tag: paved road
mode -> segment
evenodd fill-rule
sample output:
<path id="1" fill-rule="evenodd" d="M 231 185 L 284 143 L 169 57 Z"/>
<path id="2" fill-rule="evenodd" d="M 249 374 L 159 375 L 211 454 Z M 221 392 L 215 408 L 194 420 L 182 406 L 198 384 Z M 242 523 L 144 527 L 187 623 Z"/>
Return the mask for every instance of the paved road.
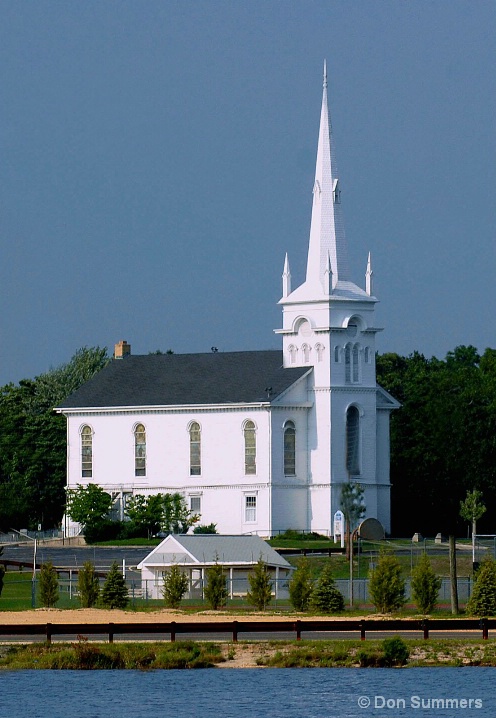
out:
<path id="1" fill-rule="evenodd" d="M 135 566 L 152 551 L 151 547 L 78 547 L 74 546 L 64 547 L 48 547 L 40 544 L 37 548 L 37 564 L 50 561 L 58 568 L 77 568 L 82 566 L 85 561 L 91 561 L 97 570 L 107 571 L 115 560 L 121 566 L 124 559 L 128 568 Z M 33 565 L 34 543 L 28 545 L 12 546 L 5 546 L 2 555 L 2 559 L 28 563 Z"/>
<path id="2" fill-rule="evenodd" d="M 272 641 L 276 640 L 287 641 L 295 640 L 295 632 L 284 632 L 278 633 L 268 632 L 240 633 L 238 635 L 238 641 Z M 356 640 L 360 638 L 359 632 L 355 631 L 345 632 L 302 632 L 302 640 Z M 115 634 L 114 642 L 132 641 L 136 642 L 159 641 L 170 641 L 170 634 L 132 633 L 134 634 Z M 192 633 L 176 634 L 176 640 L 221 641 L 232 641 L 232 635 L 229 631 L 221 633 Z M 430 639 L 482 639 L 482 631 L 430 631 Z M 401 631 L 379 631 L 367 633 L 367 640 L 382 640 L 393 635 L 399 635 L 404 638 L 417 639 L 423 639 L 423 632 Z M 0 637 L 0 642 L 15 643 L 44 642 L 44 635 L 6 635 Z M 77 634 L 53 635 L 52 642 L 74 642 Z M 90 641 L 108 642 L 108 633 L 88 635 Z M 494 638 L 494 632 L 489 633 L 490 638 Z"/>

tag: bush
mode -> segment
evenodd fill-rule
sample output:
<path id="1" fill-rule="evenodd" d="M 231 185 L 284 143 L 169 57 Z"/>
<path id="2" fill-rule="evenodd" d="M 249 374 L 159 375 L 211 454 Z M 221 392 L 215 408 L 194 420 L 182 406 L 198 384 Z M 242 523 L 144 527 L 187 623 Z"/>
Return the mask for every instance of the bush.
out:
<path id="1" fill-rule="evenodd" d="M 369 575 L 369 594 L 372 601 L 376 608 L 380 612 L 385 613 L 397 610 L 403 606 L 405 602 L 405 582 L 401 574 L 401 567 L 398 560 L 392 554 L 381 552 L 375 569 L 372 570 Z"/>
<path id="2" fill-rule="evenodd" d="M 204 595 L 212 610 L 217 610 L 226 605 L 228 595 L 226 579 L 226 576 L 222 566 L 217 561 L 214 565 L 206 569 L 206 585 L 204 589 Z"/>
<path id="3" fill-rule="evenodd" d="M 307 611 L 312 593 L 313 589 L 309 564 L 305 557 L 298 562 L 298 565 L 289 583 L 289 592 L 290 600 L 294 608 L 298 611 Z"/>
<path id="4" fill-rule="evenodd" d="M 472 594 L 466 606 L 467 614 L 483 617 L 492 616 L 496 615 L 496 563 L 492 557 L 486 556 L 482 562 L 476 576 Z"/>
<path id="5" fill-rule="evenodd" d="M 247 593 L 247 601 L 259 610 L 264 610 L 270 602 L 272 597 L 272 584 L 267 567 L 261 556 L 253 570 L 249 573 L 248 578 L 250 589 Z"/>
<path id="6" fill-rule="evenodd" d="M 99 580 L 96 575 L 94 566 L 90 561 L 83 563 L 83 568 L 79 571 L 78 578 L 78 589 L 80 597 L 81 608 L 90 608 L 96 605 L 100 591 L 99 584 Z"/>
<path id="7" fill-rule="evenodd" d="M 122 609 L 126 608 L 129 599 L 127 587 L 123 576 L 116 561 L 111 567 L 103 586 L 101 593 L 101 603 L 106 608 L 113 609 L 115 608 Z"/>
<path id="8" fill-rule="evenodd" d="M 211 523 L 207 525 L 202 525 L 196 526 L 193 530 L 193 534 L 217 534 L 217 532 L 216 528 L 217 524 L 215 523 Z"/>
<path id="9" fill-rule="evenodd" d="M 174 564 L 165 574 L 162 592 L 166 607 L 171 608 L 179 608 L 182 599 L 188 588 L 188 579 L 177 564 Z"/>
<path id="10" fill-rule="evenodd" d="M 123 527 L 123 522 L 119 521 L 115 521 L 108 519 L 102 519 L 86 524 L 84 528 L 84 535 L 86 543 L 90 544 L 102 541 L 111 541 L 119 538 Z"/>
<path id="11" fill-rule="evenodd" d="M 410 654 L 408 646 L 400 636 L 393 637 L 384 639 L 382 646 L 384 653 L 384 665 L 388 667 L 405 665 L 408 659 Z"/>
<path id="12" fill-rule="evenodd" d="M 54 606 L 59 599 L 59 585 L 57 573 L 52 563 L 50 562 L 45 562 L 41 567 L 39 577 L 39 594 L 41 605 L 44 607 L 50 608 Z"/>
<path id="13" fill-rule="evenodd" d="M 284 531 L 284 532 L 273 537 L 275 539 L 287 540 L 306 541 L 313 541 L 330 540 L 328 536 L 322 535 L 315 532 L 311 532 L 307 533 L 292 529 L 288 529 Z"/>
<path id="14" fill-rule="evenodd" d="M 311 599 L 311 604 L 318 612 L 325 613 L 336 613 L 344 610 L 344 598 L 337 588 L 332 575 L 332 568 L 329 561 L 325 566 L 313 591 Z"/>
<path id="15" fill-rule="evenodd" d="M 424 614 L 431 613 L 437 604 L 438 595 L 441 585 L 441 578 L 435 575 L 428 557 L 424 552 L 412 572 L 412 597 L 419 611 Z"/>

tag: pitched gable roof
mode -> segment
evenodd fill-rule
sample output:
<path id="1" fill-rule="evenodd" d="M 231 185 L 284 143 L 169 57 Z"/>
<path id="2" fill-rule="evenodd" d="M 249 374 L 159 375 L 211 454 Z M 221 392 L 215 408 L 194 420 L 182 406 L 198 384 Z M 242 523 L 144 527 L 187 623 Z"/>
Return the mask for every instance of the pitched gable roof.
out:
<path id="1" fill-rule="evenodd" d="M 156 566 L 176 564 L 209 565 L 217 563 L 224 565 L 255 565 L 261 556 L 263 561 L 270 566 L 277 566 L 290 569 L 290 564 L 282 557 L 268 544 L 258 536 L 220 535 L 216 534 L 208 535 L 194 534 L 192 535 L 171 535 L 166 538 L 145 557 L 138 565 L 139 570 L 146 566 Z"/>
<path id="2" fill-rule="evenodd" d="M 282 352 L 277 350 L 215 353 L 130 356 L 121 360 L 114 360 L 60 404 L 59 409 L 118 407 L 168 406 L 266 402 L 278 396 L 309 371 L 310 367 L 282 368 Z"/>

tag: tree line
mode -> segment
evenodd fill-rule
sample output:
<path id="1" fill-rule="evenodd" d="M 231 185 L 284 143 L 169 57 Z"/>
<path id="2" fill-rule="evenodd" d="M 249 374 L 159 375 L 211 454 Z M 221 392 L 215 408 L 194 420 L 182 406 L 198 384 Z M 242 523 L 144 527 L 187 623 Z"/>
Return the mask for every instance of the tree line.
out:
<path id="1" fill-rule="evenodd" d="M 417 531 L 430 536 L 439 533 L 463 535 L 469 525 L 459 516 L 459 505 L 469 491 L 479 490 L 490 509 L 496 494 L 496 350 L 487 348 L 481 356 L 473 346 L 458 346 L 442 360 L 415 352 L 407 357 L 392 353 L 377 356 L 377 381 L 403 405 L 392 414 L 391 429 L 392 535 L 410 536 Z M 7 531 L 11 528 L 53 528 L 60 525 L 65 508 L 66 462 L 66 430 L 64 418 L 52 410 L 111 360 L 105 348 L 81 348 L 66 364 L 35 377 L 0 387 L 0 530 Z M 494 532 L 491 510 L 478 521 L 478 531 L 482 533 Z"/>
<path id="2" fill-rule="evenodd" d="M 466 535 L 469 524 L 460 517 L 459 508 L 467 493 L 476 489 L 481 492 L 485 505 L 492 507 L 496 494 L 496 350 L 487 348 L 481 356 L 473 346 L 459 346 L 442 360 L 433 357 L 429 359 L 417 352 L 407 357 L 389 353 L 377 357 L 377 381 L 403 405 L 391 416 L 391 431 L 392 534 L 398 536 L 410 536 L 417 531 L 425 535 L 445 534 Z M 477 523 L 479 533 L 495 533 L 492 511 L 488 511 Z"/>

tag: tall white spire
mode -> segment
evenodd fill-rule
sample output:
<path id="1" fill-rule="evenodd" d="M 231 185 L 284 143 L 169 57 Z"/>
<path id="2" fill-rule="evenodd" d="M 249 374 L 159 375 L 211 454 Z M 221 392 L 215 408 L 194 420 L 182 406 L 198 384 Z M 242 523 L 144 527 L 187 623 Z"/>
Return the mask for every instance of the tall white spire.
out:
<path id="1" fill-rule="evenodd" d="M 291 274 L 289 264 L 288 254 L 286 252 L 284 267 L 282 276 L 283 284 L 283 297 L 287 297 L 291 292 Z"/>
<path id="2" fill-rule="evenodd" d="M 317 286 L 317 282 L 324 288 L 328 257 L 330 258 L 333 286 L 339 281 L 349 281 L 348 261 L 340 200 L 340 189 L 334 154 L 331 125 L 329 117 L 327 93 L 327 76 L 326 63 L 324 62 L 323 92 L 313 197 L 313 203 L 306 280 L 307 284 Z"/>
<path id="3" fill-rule="evenodd" d="M 373 273 L 371 261 L 371 254 L 369 251 L 368 256 L 367 267 L 365 276 L 366 280 L 366 292 L 370 297 L 373 293 Z"/>

